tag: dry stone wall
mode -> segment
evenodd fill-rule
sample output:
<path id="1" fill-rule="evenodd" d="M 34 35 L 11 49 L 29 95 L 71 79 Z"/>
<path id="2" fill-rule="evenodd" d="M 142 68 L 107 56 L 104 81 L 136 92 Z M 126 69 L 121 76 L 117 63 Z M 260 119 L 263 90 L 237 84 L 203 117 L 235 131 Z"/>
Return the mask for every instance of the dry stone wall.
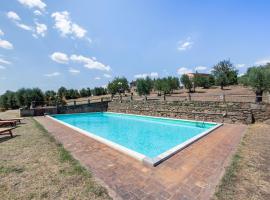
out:
<path id="1" fill-rule="evenodd" d="M 270 106 L 265 104 L 239 103 L 208 102 L 196 101 L 179 101 L 175 102 L 157 101 L 114 101 L 108 103 L 108 111 L 114 112 L 129 113 L 145 115 L 157 116 L 177 118 L 188 119 L 194 119 L 198 120 L 218 122 L 233 123 L 237 123 L 250 124 L 256 121 L 262 121 L 266 120 L 270 118 Z"/>

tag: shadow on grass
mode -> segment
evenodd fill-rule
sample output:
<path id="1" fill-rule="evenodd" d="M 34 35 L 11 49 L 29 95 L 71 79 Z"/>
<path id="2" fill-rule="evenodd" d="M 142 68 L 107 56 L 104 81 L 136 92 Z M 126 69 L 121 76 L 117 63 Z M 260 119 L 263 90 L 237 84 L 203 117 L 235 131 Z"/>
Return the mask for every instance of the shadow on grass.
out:
<path id="1" fill-rule="evenodd" d="M 0 137 L 0 143 L 2 143 L 11 139 L 16 139 L 14 138 L 21 136 L 19 135 L 13 135 L 13 137 L 10 136 L 10 135 L 6 135 L 8 136 Z"/>

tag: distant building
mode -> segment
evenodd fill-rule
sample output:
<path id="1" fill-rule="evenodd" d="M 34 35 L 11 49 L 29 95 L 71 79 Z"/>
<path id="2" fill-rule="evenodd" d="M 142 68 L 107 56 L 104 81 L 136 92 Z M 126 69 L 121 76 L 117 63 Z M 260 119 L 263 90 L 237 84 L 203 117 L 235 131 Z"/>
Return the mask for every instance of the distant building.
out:
<path id="1" fill-rule="evenodd" d="M 206 78 L 210 76 L 210 74 L 204 73 L 186 73 L 187 76 L 191 79 L 195 77 L 196 76 L 202 77 L 206 77 Z"/>

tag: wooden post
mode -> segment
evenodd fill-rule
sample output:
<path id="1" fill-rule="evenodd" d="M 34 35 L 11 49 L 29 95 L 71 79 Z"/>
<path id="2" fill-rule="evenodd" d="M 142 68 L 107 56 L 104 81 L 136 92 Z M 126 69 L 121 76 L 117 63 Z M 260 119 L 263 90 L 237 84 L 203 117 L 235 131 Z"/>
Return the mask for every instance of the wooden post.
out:
<path id="1" fill-rule="evenodd" d="M 191 101 L 191 95 L 192 94 L 188 93 L 188 101 Z"/>
<path id="2" fill-rule="evenodd" d="M 103 97 L 101 97 L 101 102 L 103 102 Z"/>
<path id="3" fill-rule="evenodd" d="M 88 99 L 88 104 L 90 104 L 90 99 Z"/>
<path id="4" fill-rule="evenodd" d="M 223 102 L 226 103 L 225 94 L 224 92 L 223 95 Z"/>
<path id="5" fill-rule="evenodd" d="M 166 94 L 164 92 L 163 100 L 166 101 Z"/>
<path id="6" fill-rule="evenodd" d="M 76 106 L 76 101 L 74 101 L 74 106 Z"/>

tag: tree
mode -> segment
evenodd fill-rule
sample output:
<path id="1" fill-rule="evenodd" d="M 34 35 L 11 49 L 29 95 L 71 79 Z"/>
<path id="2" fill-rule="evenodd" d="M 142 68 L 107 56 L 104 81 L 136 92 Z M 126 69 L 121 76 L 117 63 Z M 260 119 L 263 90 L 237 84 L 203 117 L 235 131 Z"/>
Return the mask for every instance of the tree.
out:
<path id="1" fill-rule="evenodd" d="M 171 90 L 170 84 L 167 78 L 163 78 L 162 81 L 162 85 L 161 89 L 165 98 L 166 94 L 168 94 L 172 91 Z"/>
<path id="2" fill-rule="evenodd" d="M 200 78 L 201 78 L 198 74 L 196 70 L 196 73 L 195 73 L 193 78 L 191 80 L 193 87 L 193 92 L 195 92 L 196 87 L 198 87 L 200 83 Z"/>
<path id="3" fill-rule="evenodd" d="M 7 97 L 6 93 L 0 96 L 0 107 L 6 109 L 10 108 L 9 107 L 8 101 L 8 97 Z"/>
<path id="4" fill-rule="evenodd" d="M 90 97 L 91 95 L 91 90 L 88 86 L 86 90 L 87 94 L 87 97 Z"/>
<path id="5" fill-rule="evenodd" d="M 83 88 L 79 91 L 81 97 L 88 97 L 88 94 L 87 89 Z"/>
<path id="6" fill-rule="evenodd" d="M 16 93 L 11 91 L 7 91 L 1 96 L 0 101 L 0 106 L 6 109 L 10 108 L 13 109 L 18 108 L 18 105 L 16 99 Z"/>
<path id="7" fill-rule="evenodd" d="M 257 67 L 253 67 L 249 68 L 246 74 L 247 85 L 251 86 L 254 90 L 256 95 L 256 102 L 261 102 L 262 100 L 262 96 L 265 91 L 270 91 L 270 64 L 268 64 L 266 65 Z"/>
<path id="8" fill-rule="evenodd" d="M 66 97 L 67 89 L 66 88 L 62 86 L 62 87 L 59 88 L 57 94 L 58 92 L 58 96 L 61 98 L 65 98 Z"/>
<path id="9" fill-rule="evenodd" d="M 56 92 L 52 90 L 47 90 L 49 91 L 45 91 L 44 96 L 45 96 L 45 100 L 49 106 L 50 105 L 51 105 L 55 103 L 57 98 L 56 93 Z"/>
<path id="10" fill-rule="evenodd" d="M 80 95 L 78 91 L 79 90 L 73 89 L 68 89 L 70 90 L 66 90 L 65 94 L 65 98 L 68 99 L 76 99 L 80 97 Z M 59 96 L 61 97 L 60 94 Z"/>
<path id="11" fill-rule="evenodd" d="M 232 62 L 231 64 L 230 60 L 225 60 L 221 61 L 213 67 L 213 68 L 212 72 L 215 78 L 217 84 L 220 85 L 221 89 L 225 88 L 223 87 L 225 86 L 235 84 L 237 84 L 237 77 L 238 71 L 234 68 Z"/>
<path id="12" fill-rule="evenodd" d="M 179 81 L 180 80 L 176 77 L 174 77 L 168 76 L 166 81 L 168 82 L 170 93 L 174 92 L 172 91 L 178 89 L 180 84 Z"/>
<path id="13" fill-rule="evenodd" d="M 23 88 L 19 89 L 16 93 L 16 100 L 18 104 L 19 107 L 22 107 L 26 105 L 26 102 L 25 95 L 27 91 L 25 88 Z"/>
<path id="14" fill-rule="evenodd" d="M 215 78 L 211 73 L 208 78 L 209 79 L 209 83 L 210 87 L 214 85 L 215 85 Z"/>
<path id="15" fill-rule="evenodd" d="M 192 82 L 188 76 L 189 75 L 183 74 L 180 79 L 181 83 L 183 84 L 186 89 L 188 89 L 189 93 L 191 92 L 192 86 Z"/>
<path id="16" fill-rule="evenodd" d="M 154 88 L 157 92 L 158 90 L 158 96 L 162 95 L 161 94 L 163 81 L 161 80 L 163 79 L 157 78 L 159 79 L 154 80 Z"/>
<path id="17" fill-rule="evenodd" d="M 136 80 L 137 89 L 138 93 L 140 96 L 143 95 L 146 97 L 146 96 L 150 94 L 150 93 L 153 88 L 153 81 L 148 77 L 147 76 L 144 80 L 144 78 L 140 78 Z"/>
<path id="18" fill-rule="evenodd" d="M 211 78 L 203 76 L 198 76 L 200 77 L 197 77 L 197 84 L 199 87 L 203 87 L 205 89 L 209 88 L 211 86 L 210 83 L 209 79 Z"/>
<path id="19" fill-rule="evenodd" d="M 107 90 L 105 88 L 101 87 L 96 87 L 92 90 L 92 94 L 95 96 L 98 96 L 107 94 Z"/>
<path id="20" fill-rule="evenodd" d="M 35 104 L 35 106 L 43 106 L 45 102 L 44 101 L 44 95 L 41 89 L 37 88 L 33 88 L 31 91 L 31 88 L 29 92 L 30 94 L 30 99 L 29 97 L 30 101 L 31 99 L 30 106 L 33 101 Z M 29 107 L 29 103 L 28 101 L 28 105 Z"/>
<path id="21" fill-rule="evenodd" d="M 243 85 L 244 86 L 248 86 L 248 76 L 249 75 L 245 74 L 239 77 L 238 78 L 238 83 Z"/>
<path id="22" fill-rule="evenodd" d="M 124 93 L 124 92 L 129 90 L 129 84 L 126 78 L 124 77 L 116 77 L 111 83 L 110 81 L 107 87 L 109 93 L 113 96 L 117 93 L 122 94 L 120 93 Z"/>

